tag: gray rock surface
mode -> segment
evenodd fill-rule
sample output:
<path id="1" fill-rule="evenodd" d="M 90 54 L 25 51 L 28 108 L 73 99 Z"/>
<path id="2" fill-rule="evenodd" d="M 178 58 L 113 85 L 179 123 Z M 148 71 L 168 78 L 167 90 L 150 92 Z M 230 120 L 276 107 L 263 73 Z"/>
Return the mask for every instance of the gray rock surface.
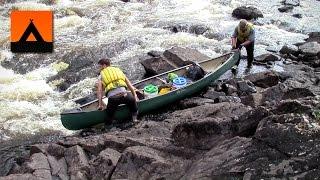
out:
<path id="1" fill-rule="evenodd" d="M 278 61 L 279 59 L 279 57 L 273 54 L 265 54 L 255 57 L 255 61 L 263 63 Z"/>
<path id="2" fill-rule="evenodd" d="M 164 54 L 165 57 L 174 63 L 179 66 L 183 66 L 184 65 L 189 64 L 190 60 L 192 62 L 199 62 L 210 59 L 211 58 L 207 56 L 194 49 L 177 47 L 174 47 L 170 49 L 165 51 Z"/>
<path id="3" fill-rule="evenodd" d="M 292 54 L 296 56 L 297 56 L 299 52 L 298 52 L 299 50 L 297 46 L 293 45 L 284 45 L 280 50 L 279 52 L 282 54 Z"/>
<path id="4" fill-rule="evenodd" d="M 300 5 L 300 0 L 284 0 L 283 3 L 283 4 L 287 5 L 298 6 Z"/>
<path id="5" fill-rule="evenodd" d="M 317 56 L 318 54 L 319 52 L 320 54 L 320 44 L 316 42 L 309 42 L 304 44 L 300 46 L 299 47 L 299 48 L 302 53 L 303 54 L 307 56 Z"/>

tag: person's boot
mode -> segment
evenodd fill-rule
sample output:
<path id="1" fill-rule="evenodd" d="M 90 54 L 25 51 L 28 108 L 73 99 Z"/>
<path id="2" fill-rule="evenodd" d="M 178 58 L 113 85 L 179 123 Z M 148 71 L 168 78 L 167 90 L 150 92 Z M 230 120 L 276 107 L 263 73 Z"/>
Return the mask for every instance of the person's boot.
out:
<path id="1" fill-rule="evenodd" d="M 137 114 L 133 114 L 135 115 L 132 115 L 132 119 L 133 123 L 138 123 L 139 121 L 137 118 Z"/>
<path id="2" fill-rule="evenodd" d="M 236 65 L 232 67 L 231 70 L 232 74 L 235 75 L 237 74 L 237 66 Z"/>

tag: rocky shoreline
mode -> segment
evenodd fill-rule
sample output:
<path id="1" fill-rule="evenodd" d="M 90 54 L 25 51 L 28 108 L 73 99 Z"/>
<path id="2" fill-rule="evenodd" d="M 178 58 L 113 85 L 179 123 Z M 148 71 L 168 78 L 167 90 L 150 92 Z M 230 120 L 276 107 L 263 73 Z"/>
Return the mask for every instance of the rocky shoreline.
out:
<path id="1" fill-rule="evenodd" d="M 147 115 L 140 118 L 141 122 L 131 127 L 120 126 L 107 132 L 101 132 L 94 129 L 81 132 L 77 135 L 65 137 L 59 136 L 37 137 L 21 145 L 19 140 L 11 146 L 0 146 L 0 180 L 33 179 L 200 179 L 320 179 L 320 62 L 320 32 L 311 33 L 305 43 L 284 46 L 279 52 L 275 51 L 255 57 L 254 67 L 261 66 L 271 68 L 280 61 L 282 70 L 278 71 L 269 70 L 226 80 L 217 81 L 199 95 L 186 99 L 168 107 L 156 115 Z M 96 72 L 91 70 L 96 66 L 94 60 L 102 56 L 113 57 L 132 45 L 142 43 L 138 38 L 133 43 L 126 39 L 122 41 L 102 44 L 79 51 L 77 47 L 66 52 L 54 54 L 50 57 L 43 55 L 36 57 L 42 61 L 31 61 L 36 58 L 18 54 L 11 60 L 1 62 L 2 66 L 22 74 L 36 69 L 43 65 L 48 65 L 59 59 L 71 66 L 46 80 L 51 82 L 63 79 L 64 81 L 57 85 L 57 90 L 64 91 L 74 84 L 88 77 L 96 77 Z M 145 68 L 152 62 L 178 58 L 189 61 L 209 58 L 193 50 L 178 48 L 162 52 L 151 52 L 140 57 L 134 57 L 129 61 L 120 62 L 120 65 L 130 63 L 130 67 L 137 67 L 138 73 L 131 79 L 139 79 L 143 71 L 142 66 L 135 66 L 145 60 Z M 204 25 L 169 24 L 163 27 L 173 33 L 186 32 L 212 39 L 223 40 L 223 35 L 211 32 L 210 28 Z M 256 19 L 264 16 L 260 10 L 254 7 L 241 6 L 233 11 L 232 16 L 237 18 Z M 284 13 L 290 12 L 300 4 L 300 0 L 283 0 L 278 10 Z M 148 67 L 153 74 L 162 70 Z M 296 18 L 302 18 L 302 14 L 292 14 Z M 0 1 L 1 4 L 15 1 Z M 188 57 L 181 57 L 188 51 Z M 54 1 L 43 1 L 49 4 Z"/>
<path id="2" fill-rule="evenodd" d="M 283 61 L 283 72 L 269 71 L 251 74 L 244 77 L 215 82 L 206 91 L 199 95 L 179 102 L 175 111 L 162 113 L 163 117 L 156 120 L 149 116 L 142 117 L 140 123 L 132 127 L 121 130 L 117 128 L 105 133 L 95 132 L 80 135 L 65 137 L 50 143 L 33 144 L 24 153 L 5 165 L 8 170 L 0 179 L 6 180 L 11 179 L 232 179 L 319 179 L 320 175 L 320 96 L 320 78 L 319 59 L 320 55 L 319 42 L 319 33 L 313 33 L 307 42 L 298 46 L 291 45 L 282 48 L 279 54 L 270 54 L 257 58 L 258 65 L 272 66 L 275 61 Z"/>

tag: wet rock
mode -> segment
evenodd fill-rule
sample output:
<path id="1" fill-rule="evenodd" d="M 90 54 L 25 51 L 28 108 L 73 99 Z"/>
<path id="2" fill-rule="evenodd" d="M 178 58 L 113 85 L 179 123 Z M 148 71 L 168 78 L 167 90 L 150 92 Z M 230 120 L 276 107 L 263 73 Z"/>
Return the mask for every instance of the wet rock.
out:
<path id="1" fill-rule="evenodd" d="M 158 54 L 154 54 L 155 57 L 152 57 L 142 61 L 141 63 L 144 67 L 148 75 L 154 75 L 162 73 L 173 69 L 179 67 L 184 66 L 190 64 L 190 62 L 199 62 L 201 61 L 210 59 L 209 57 L 205 55 L 194 49 L 177 47 L 174 47 L 170 49 L 165 51 L 162 57 L 162 55 L 158 56 Z"/>
<path id="2" fill-rule="evenodd" d="M 285 5 L 298 6 L 300 5 L 300 0 L 284 0 L 282 3 Z"/>
<path id="3" fill-rule="evenodd" d="M 39 170 L 50 170 L 50 168 L 47 158 L 44 154 L 40 153 L 36 153 L 32 155 L 31 154 L 30 161 L 31 162 L 27 162 L 26 166 L 32 171 Z"/>
<path id="4" fill-rule="evenodd" d="M 245 112 L 249 110 L 250 108 L 240 103 L 221 102 L 223 103 L 213 104 L 206 104 L 199 106 L 183 110 L 175 111 L 175 112 L 171 114 L 170 118 L 165 121 L 172 122 L 174 126 L 182 122 L 195 121 L 203 119 L 208 117 L 215 118 L 230 118 L 236 116 L 238 116 Z"/>
<path id="5" fill-rule="evenodd" d="M 90 178 L 95 179 L 107 179 L 111 178 L 111 176 L 116 166 L 121 155 L 119 152 L 108 148 L 100 152 L 100 154 L 96 157 L 90 160 L 89 165 L 90 163 Z"/>
<path id="6" fill-rule="evenodd" d="M 33 175 L 29 173 L 24 173 L 26 174 L 12 174 L 8 176 L 2 177 L 0 177 L 1 180 L 36 180 L 37 178 Z"/>
<path id="7" fill-rule="evenodd" d="M 278 101 L 288 99 L 293 99 L 311 96 L 314 96 L 314 93 L 309 89 L 307 85 L 299 83 L 300 82 L 289 80 L 288 79 L 285 83 L 281 83 L 275 86 L 271 87 L 267 89 L 262 92 L 263 100 L 262 99 L 263 102 L 270 101 L 268 102 L 274 101 Z"/>
<path id="8" fill-rule="evenodd" d="M 239 90 L 235 87 L 238 87 L 230 84 L 225 83 L 223 84 L 222 85 L 222 91 L 227 95 L 231 95 L 237 92 Z"/>
<path id="9" fill-rule="evenodd" d="M 30 151 L 30 155 L 37 153 L 42 153 L 46 155 L 51 155 L 55 157 L 60 158 L 64 156 L 64 147 L 53 143 L 49 144 L 36 144 L 31 146 Z"/>
<path id="10" fill-rule="evenodd" d="M 318 60 L 315 60 L 312 64 L 313 67 L 316 68 L 320 67 L 320 59 L 316 59 Z"/>
<path id="11" fill-rule="evenodd" d="M 306 114 L 311 115 L 313 110 L 313 107 L 317 106 L 318 101 L 317 101 L 312 97 L 305 97 L 307 98 L 302 98 L 291 100 L 292 99 L 280 101 L 277 105 L 273 107 L 271 111 L 274 113 L 272 114 L 286 114 L 291 113 Z"/>
<path id="12" fill-rule="evenodd" d="M 271 87 L 276 85 L 280 82 L 280 78 L 279 75 L 274 72 L 270 71 L 266 72 L 262 72 L 248 75 L 243 79 L 248 80 L 251 82 L 256 86 L 263 88 L 266 88 Z"/>
<path id="13" fill-rule="evenodd" d="M 284 45 L 279 52 L 282 54 L 291 54 L 297 56 L 298 56 L 299 52 L 299 50 L 297 46 L 293 45 Z"/>
<path id="14" fill-rule="evenodd" d="M 223 92 L 218 92 L 213 89 L 215 88 L 209 88 L 209 89 L 203 96 L 203 97 L 208 98 L 214 100 L 220 97 L 221 96 L 225 96 L 227 95 Z"/>
<path id="15" fill-rule="evenodd" d="M 241 103 L 241 99 L 239 97 L 233 96 L 220 96 L 217 101 L 214 101 L 218 103 L 219 102 L 220 103 L 224 102 L 237 103 Z"/>
<path id="16" fill-rule="evenodd" d="M 30 55 L 22 54 L 16 54 L 10 61 L 6 60 L 1 62 L 1 66 L 2 66 L 8 69 L 12 69 L 15 72 L 21 74 L 26 74 L 26 73 L 39 68 L 41 66 L 45 66 L 50 64 L 54 62 L 54 59 L 56 59 L 56 57 L 54 57 L 54 54 L 46 53 L 48 54 L 34 54 Z"/>
<path id="17" fill-rule="evenodd" d="M 130 147 L 125 150 L 121 157 L 113 174 L 112 175 L 112 179 L 173 179 L 178 179 L 183 176 L 188 166 L 188 160 L 184 160 L 174 156 L 169 156 L 157 150 L 148 147 L 142 146 L 133 146 L 135 147 Z"/>
<path id="18" fill-rule="evenodd" d="M 232 126 L 231 131 L 235 134 L 240 136 L 244 136 L 248 137 L 249 136 L 253 136 L 260 121 L 266 117 L 270 114 L 268 110 L 266 108 L 262 107 L 258 107 L 254 109 L 247 112 L 243 114 L 238 118 L 234 119 L 232 122 Z"/>
<path id="19" fill-rule="evenodd" d="M 65 148 L 64 147 L 57 144 L 52 143 L 50 144 L 49 144 L 47 152 L 49 152 L 47 153 L 57 158 L 62 158 L 64 155 Z"/>
<path id="20" fill-rule="evenodd" d="M 296 13 L 298 14 L 294 14 L 292 15 L 293 17 L 301 19 L 302 18 L 302 14 Z"/>
<path id="21" fill-rule="evenodd" d="M 188 24 L 177 24 L 173 25 L 165 26 L 164 29 L 166 29 L 170 30 L 170 31 L 175 33 L 182 32 L 186 32 L 198 35 L 204 34 L 206 32 L 210 30 L 210 28 L 205 25 L 197 24 L 192 25 Z"/>
<path id="22" fill-rule="evenodd" d="M 211 58 L 207 56 L 194 49 L 188 48 L 176 47 L 174 47 L 164 52 L 164 56 L 171 62 L 172 62 L 178 66 L 183 66 L 189 64 L 191 63 L 189 62 L 199 62 L 210 59 Z"/>
<path id="23" fill-rule="evenodd" d="M 260 17 L 262 18 L 263 16 L 262 12 L 256 8 L 251 6 L 242 6 L 240 7 L 239 7 L 233 10 L 232 15 L 234 17 L 240 19 L 245 19 L 247 20 L 256 19 Z"/>
<path id="24" fill-rule="evenodd" d="M 244 81 L 238 81 L 237 86 L 238 84 L 238 94 L 239 96 L 243 96 L 253 93 L 257 92 L 257 91 L 254 85 L 251 81 L 246 80 Z"/>
<path id="25" fill-rule="evenodd" d="M 86 175 L 89 170 L 89 167 L 88 158 L 86 154 L 83 149 L 79 146 L 78 145 L 76 146 L 71 147 L 65 150 L 65 158 L 68 165 L 68 173 L 71 177 L 71 179 L 87 179 Z"/>
<path id="26" fill-rule="evenodd" d="M 291 5 L 285 5 L 285 6 L 278 8 L 279 12 L 289 12 L 293 10 L 293 6 Z"/>
<path id="27" fill-rule="evenodd" d="M 218 142 L 216 146 L 202 156 L 196 161 L 192 164 L 192 168 L 188 171 L 186 173 L 183 178 L 190 179 L 200 179 L 204 177 L 209 177 L 212 179 L 243 179 L 245 172 L 252 174 L 251 177 L 254 179 L 258 179 L 254 174 L 261 174 L 264 170 L 269 168 L 269 164 L 277 162 L 281 159 L 285 158 L 285 156 L 273 149 L 263 144 L 258 143 L 250 138 L 234 137 L 229 139 Z"/>
<path id="28" fill-rule="evenodd" d="M 310 33 L 309 34 L 309 38 L 305 41 L 310 42 L 316 42 L 320 43 L 320 32 L 312 32 Z"/>
<path id="29" fill-rule="evenodd" d="M 158 51 L 150 51 L 147 53 L 149 56 L 156 57 L 160 57 L 163 53 L 164 52 Z"/>
<path id="30" fill-rule="evenodd" d="M 58 90 L 64 91 L 68 88 L 73 84 L 85 79 L 86 78 L 90 78 L 97 77 L 99 73 L 97 62 L 102 58 L 111 58 L 115 56 L 125 50 L 125 49 L 140 43 L 140 41 L 136 39 L 132 39 L 128 38 L 128 39 L 118 42 L 114 42 L 107 44 L 99 44 L 98 46 L 90 47 L 75 47 L 71 50 L 62 53 L 57 55 L 59 57 L 48 58 L 51 59 L 61 59 L 61 61 L 69 65 L 68 69 L 61 71 L 56 75 L 49 78 L 47 82 L 51 82 L 55 80 L 63 80 L 63 82 L 57 85 Z M 39 64 L 43 65 L 43 63 L 36 62 Z M 130 63 L 134 63 L 132 60 Z"/>
<path id="31" fill-rule="evenodd" d="M 169 64 L 164 58 L 160 57 L 153 57 L 148 59 L 147 59 L 141 62 L 141 63 L 145 69 L 147 75 L 151 75 L 150 76 L 163 73 L 164 72 L 174 69 L 175 67 Z"/>
<path id="32" fill-rule="evenodd" d="M 218 136 L 227 133 L 231 128 L 231 123 L 232 119 L 228 118 L 212 118 L 207 118 L 199 119 L 192 121 L 184 122 L 176 125 L 173 130 L 171 136 L 175 143 L 180 146 L 197 149 L 210 149 L 213 145 L 217 138 L 219 139 L 223 136 Z"/>
<path id="33" fill-rule="evenodd" d="M 278 61 L 279 59 L 279 57 L 273 54 L 265 54 L 255 57 L 255 61 L 263 63 Z"/>
<path id="34" fill-rule="evenodd" d="M 213 30 L 209 30 L 207 31 L 202 35 L 209 39 L 215 39 L 219 41 L 220 41 L 224 39 L 225 39 L 225 34 L 217 32 L 211 31 Z"/>
<path id="35" fill-rule="evenodd" d="M 241 97 L 241 102 L 245 105 L 251 106 L 252 107 L 256 107 L 262 105 L 263 101 L 263 97 L 262 94 L 258 93 L 252 93 L 254 94 L 249 94 L 251 95 Z"/>
<path id="36" fill-rule="evenodd" d="M 318 54 L 319 52 L 320 54 L 320 44 L 316 42 L 308 42 L 304 44 L 300 46 L 299 45 L 299 49 L 302 53 L 303 54 L 306 56 L 317 56 Z"/>
<path id="37" fill-rule="evenodd" d="M 35 144 L 37 145 L 32 145 L 30 149 L 30 155 L 37 153 L 41 153 L 46 154 L 49 146 L 48 144 Z"/>
<path id="38" fill-rule="evenodd" d="M 319 137 L 320 134 L 318 130 L 320 128 L 310 125 L 313 120 L 306 116 L 299 114 L 285 114 L 283 115 L 278 115 L 270 116 L 266 118 L 260 123 L 254 136 L 258 139 L 268 144 L 283 153 L 289 156 L 294 156 L 296 157 L 305 155 L 303 154 L 308 154 L 314 151 L 319 152 L 315 145 L 320 143 L 317 137 Z"/>
<path id="39" fill-rule="evenodd" d="M 35 179 L 44 180 L 52 180 L 52 176 L 51 175 L 50 170 L 38 170 L 40 169 L 36 170 L 33 172 L 33 175 L 37 178 Z"/>
<path id="40" fill-rule="evenodd" d="M 181 109 L 185 109 L 194 107 L 203 105 L 207 104 L 211 104 L 215 103 L 215 100 L 213 99 L 203 98 L 197 97 L 194 97 L 190 98 L 183 100 L 179 102 L 179 108 Z"/>
<path id="41" fill-rule="evenodd" d="M 64 157 L 60 158 L 61 159 L 56 159 L 55 157 L 48 155 L 50 156 L 47 156 L 49 164 L 51 168 L 51 173 L 53 177 L 62 179 L 63 180 L 68 180 L 69 178 L 68 173 L 67 175 L 68 166 L 67 168 L 67 163 Z"/>
<path id="42" fill-rule="evenodd" d="M 56 0 L 41 0 L 38 2 L 43 3 L 47 5 L 54 5 L 56 2 Z"/>

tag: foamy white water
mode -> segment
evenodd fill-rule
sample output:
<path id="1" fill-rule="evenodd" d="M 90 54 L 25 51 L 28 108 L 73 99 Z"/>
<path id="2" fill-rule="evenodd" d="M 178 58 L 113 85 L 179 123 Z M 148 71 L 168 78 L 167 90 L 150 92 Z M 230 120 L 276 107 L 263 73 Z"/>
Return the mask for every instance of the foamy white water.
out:
<path id="1" fill-rule="evenodd" d="M 264 18 L 259 18 L 256 22 L 262 25 L 256 25 L 256 44 L 255 55 L 266 53 L 266 48 L 280 49 L 284 44 L 290 44 L 301 42 L 306 38 L 308 32 L 320 31 L 320 2 L 312 0 L 301 1 L 301 6 L 297 7 L 290 13 L 281 13 L 277 10 L 280 6 L 279 0 L 159 0 L 135 0 L 129 3 L 125 3 L 115 0 L 59 0 L 53 5 L 43 5 L 44 0 L 36 1 L 19 1 L 13 4 L 6 4 L 0 7 L 0 62 L 9 61 L 16 55 L 9 52 L 9 14 L 11 9 L 32 10 L 54 10 L 55 14 L 54 25 L 55 53 L 62 54 L 68 53 L 70 49 L 77 49 L 77 47 L 97 47 L 101 44 L 127 41 L 125 50 L 117 52 L 112 60 L 116 63 L 126 61 L 134 56 L 144 54 L 151 50 L 161 51 L 174 46 L 179 46 L 195 48 L 211 57 L 217 56 L 230 50 L 230 37 L 234 28 L 239 21 L 231 17 L 232 10 L 241 5 L 251 5 L 256 7 L 264 13 Z M 70 99 L 87 95 L 91 93 L 96 80 L 95 78 L 89 78 L 71 86 L 66 92 L 58 92 L 54 87 L 63 79 L 48 84 L 46 80 L 61 70 L 68 67 L 68 64 L 59 64 L 62 59 L 56 59 L 54 64 L 44 65 L 37 69 L 22 75 L 0 66 L 0 141 L 20 135 L 26 135 L 49 131 L 61 131 L 66 134 L 70 133 L 61 124 L 59 115 L 62 110 L 75 106 Z M 211 33 L 218 35 L 222 39 L 209 39 L 201 35 L 197 35 L 186 32 L 173 33 L 166 28 L 175 25 L 200 25 L 210 28 Z M 301 20 L 291 16 L 296 13 L 302 14 Z M 126 72 L 130 75 L 136 71 Z"/>

